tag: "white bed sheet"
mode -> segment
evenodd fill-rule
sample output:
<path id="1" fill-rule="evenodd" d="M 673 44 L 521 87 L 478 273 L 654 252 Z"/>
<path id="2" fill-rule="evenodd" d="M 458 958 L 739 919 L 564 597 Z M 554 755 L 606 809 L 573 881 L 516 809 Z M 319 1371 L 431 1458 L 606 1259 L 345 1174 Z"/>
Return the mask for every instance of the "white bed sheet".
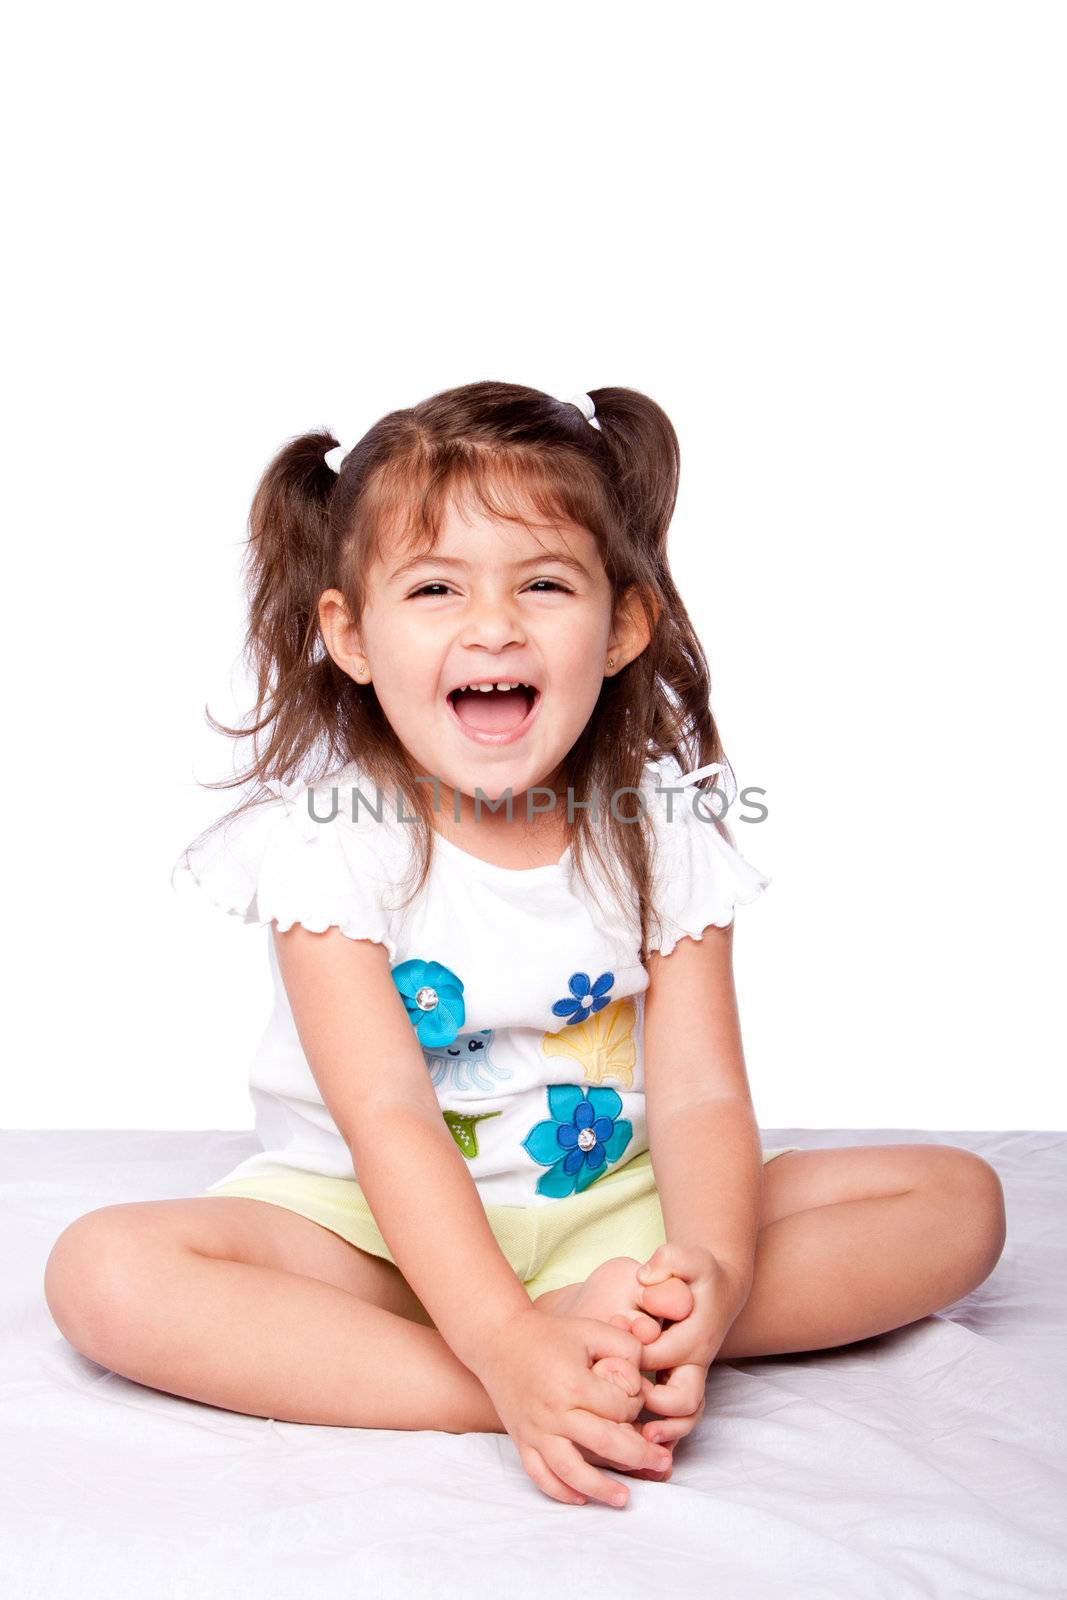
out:
<path id="1" fill-rule="evenodd" d="M 679 1450 L 669 1484 L 629 1479 L 629 1508 L 559 1506 L 534 1488 L 506 1435 L 338 1429 L 247 1417 L 133 1384 L 81 1356 L 58 1334 L 42 1295 L 43 1266 L 55 1237 L 78 1214 L 114 1202 L 193 1195 L 255 1148 L 252 1134 L 236 1132 L 23 1131 L 0 1133 L 3 1357 L 0 1426 L 0 1593 L 14 1600 L 299 1600 L 432 1595 L 443 1600 L 502 1590 L 513 1600 L 536 1596 L 689 1597 L 891 1600 L 1016 1600 L 1067 1596 L 1067 1375 L 1064 1362 L 1066 1134 L 1051 1132 L 987 1133 L 763 1129 L 770 1146 L 950 1142 L 978 1151 L 998 1169 L 1008 1200 L 1008 1244 L 994 1274 L 972 1295 L 921 1323 L 834 1351 L 713 1365 L 704 1420 Z"/>

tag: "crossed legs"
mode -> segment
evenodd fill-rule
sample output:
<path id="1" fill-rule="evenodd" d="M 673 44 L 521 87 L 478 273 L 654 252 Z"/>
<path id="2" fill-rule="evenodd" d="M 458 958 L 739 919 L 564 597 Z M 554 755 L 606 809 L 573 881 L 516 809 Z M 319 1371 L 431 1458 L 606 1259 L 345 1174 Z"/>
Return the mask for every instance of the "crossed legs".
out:
<path id="1" fill-rule="evenodd" d="M 375 1428 L 503 1431 L 482 1383 L 454 1355 L 395 1266 L 365 1253 L 307 1219 L 256 1199 L 209 1197 L 104 1207 L 76 1220 L 57 1240 L 48 1261 L 44 1288 L 53 1319 L 68 1341 L 91 1359 L 137 1382 L 225 1409 L 290 1421 Z M 1003 1193 L 994 1169 L 978 1157 L 952 1146 L 896 1145 L 789 1152 L 767 1163 L 752 1290 L 717 1359 L 740 1359 L 843 1345 L 892 1329 L 952 1305 L 989 1277 L 1005 1239 Z"/>

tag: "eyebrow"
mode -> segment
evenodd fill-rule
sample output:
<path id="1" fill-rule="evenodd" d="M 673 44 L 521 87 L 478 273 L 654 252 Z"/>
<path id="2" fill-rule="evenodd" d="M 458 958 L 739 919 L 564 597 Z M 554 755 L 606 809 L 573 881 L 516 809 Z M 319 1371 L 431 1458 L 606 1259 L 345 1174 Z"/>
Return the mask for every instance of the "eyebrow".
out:
<path id="1" fill-rule="evenodd" d="M 556 563 L 564 566 L 587 578 L 591 576 L 585 566 L 576 558 L 567 552 L 552 550 L 510 564 L 514 571 L 543 564 Z M 436 555 L 431 552 L 414 556 L 394 569 L 391 574 L 391 580 L 398 580 L 413 570 L 424 565 L 438 565 L 469 570 L 470 564 L 457 558 Z"/>

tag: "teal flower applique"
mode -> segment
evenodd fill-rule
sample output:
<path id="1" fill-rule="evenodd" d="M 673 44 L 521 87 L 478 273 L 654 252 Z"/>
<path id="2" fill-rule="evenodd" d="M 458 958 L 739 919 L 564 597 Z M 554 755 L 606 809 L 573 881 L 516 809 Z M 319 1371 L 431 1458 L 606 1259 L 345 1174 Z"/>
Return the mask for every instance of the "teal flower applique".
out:
<path id="1" fill-rule="evenodd" d="M 402 998 L 420 1044 L 432 1050 L 453 1043 L 465 1021 L 463 994 L 464 985 L 457 975 L 438 962 L 413 958 L 400 963 L 392 969 L 392 978 Z"/>
<path id="2" fill-rule="evenodd" d="M 566 1017 L 568 1025 L 577 1024 L 609 1004 L 611 989 L 615 981 L 615 975 L 611 972 L 602 973 L 591 985 L 589 975 L 583 972 L 576 972 L 567 980 L 571 995 L 554 1003 L 552 1007 L 552 1015 Z"/>
<path id="3" fill-rule="evenodd" d="M 551 1085 L 547 1090 L 550 1119 L 537 1124 L 523 1142 L 523 1147 L 533 1160 L 550 1169 L 537 1180 L 536 1193 L 561 1198 L 586 1189 L 604 1173 L 609 1163 L 617 1163 L 633 1136 L 632 1123 L 619 1119 L 623 1101 L 611 1087 L 593 1087 L 585 1091 L 578 1085 Z"/>

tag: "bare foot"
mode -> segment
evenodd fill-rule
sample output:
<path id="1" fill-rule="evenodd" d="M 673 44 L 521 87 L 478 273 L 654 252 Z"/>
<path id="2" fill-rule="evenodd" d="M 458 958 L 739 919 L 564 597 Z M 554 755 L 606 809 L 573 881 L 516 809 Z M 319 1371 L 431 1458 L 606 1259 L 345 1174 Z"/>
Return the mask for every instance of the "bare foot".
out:
<path id="1" fill-rule="evenodd" d="M 672 1277 L 652 1286 L 643 1285 L 636 1276 L 640 1263 L 631 1257 L 611 1258 L 592 1272 L 587 1280 L 539 1295 L 533 1303 L 555 1315 L 596 1318 L 633 1332 L 643 1346 L 659 1337 L 663 1320 L 679 1321 L 689 1314 L 693 1306 L 693 1295 L 684 1280 Z M 618 1382 L 631 1395 L 635 1393 L 626 1376 L 633 1371 L 630 1363 L 606 1356 L 594 1364 L 593 1370 Z M 633 1476 L 666 1482 L 671 1476 L 671 1467 L 662 1472 L 622 1467 L 583 1449 L 586 1459 L 594 1465 L 611 1468 Z"/>
<path id="2" fill-rule="evenodd" d="M 693 1307 L 692 1293 L 684 1280 L 672 1277 L 652 1286 L 642 1284 L 636 1276 L 641 1262 L 627 1256 L 610 1259 L 594 1270 L 585 1282 L 568 1285 L 537 1297 L 535 1303 L 557 1315 L 591 1317 L 606 1321 L 618 1314 L 632 1320 L 633 1330 L 643 1344 L 651 1343 L 660 1333 L 662 1320 L 679 1321 L 689 1315 Z"/>

